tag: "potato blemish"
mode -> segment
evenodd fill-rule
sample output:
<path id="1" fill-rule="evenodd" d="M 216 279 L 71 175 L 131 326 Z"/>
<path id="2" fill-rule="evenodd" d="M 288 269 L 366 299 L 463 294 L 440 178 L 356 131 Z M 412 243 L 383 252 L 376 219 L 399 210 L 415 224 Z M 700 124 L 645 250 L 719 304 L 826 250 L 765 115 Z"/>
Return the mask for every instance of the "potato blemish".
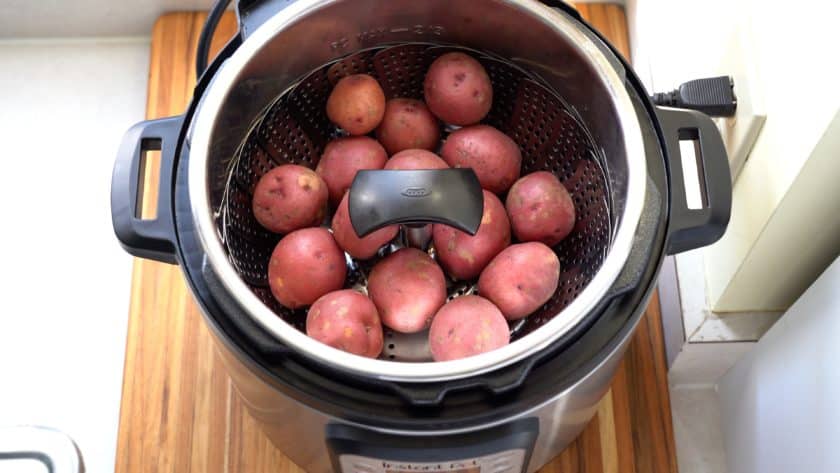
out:
<path id="1" fill-rule="evenodd" d="M 319 179 L 317 175 L 311 172 L 303 173 L 298 176 L 297 182 L 300 187 L 307 191 L 317 191 L 320 186 Z"/>
<path id="2" fill-rule="evenodd" d="M 492 212 L 489 208 L 482 216 L 481 225 L 484 225 L 492 223 L 493 219 L 492 218 Z"/>

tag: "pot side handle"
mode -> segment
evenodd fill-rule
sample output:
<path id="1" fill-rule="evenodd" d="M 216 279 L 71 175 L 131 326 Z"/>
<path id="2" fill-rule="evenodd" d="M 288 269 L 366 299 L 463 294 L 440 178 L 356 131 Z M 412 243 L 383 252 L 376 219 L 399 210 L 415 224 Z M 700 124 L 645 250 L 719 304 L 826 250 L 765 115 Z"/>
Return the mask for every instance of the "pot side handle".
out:
<path id="1" fill-rule="evenodd" d="M 732 199 L 731 176 L 727 154 L 721 135 L 711 118 L 699 112 L 689 110 L 655 107 L 666 145 L 668 170 L 670 179 L 670 215 L 668 233 L 667 254 L 675 254 L 709 245 L 720 239 L 724 234 L 730 218 Z M 702 208 L 689 208 L 686 196 L 686 184 L 687 176 L 684 175 L 680 145 L 680 140 L 692 140 L 696 142 L 698 174 L 703 202 Z"/>
<path id="2" fill-rule="evenodd" d="M 176 252 L 176 239 L 172 207 L 172 189 L 177 143 L 183 120 L 182 116 L 145 121 L 135 124 L 125 133 L 117 155 L 112 176 L 111 193 L 111 205 L 112 221 L 115 233 L 120 243 L 127 252 L 138 257 L 177 265 Z M 143 188 L 145 151 L 160 150 L 160 171 L 158 183 L 156 207 L 157 213 L 155 219 L 143 219 L 139 217 Z"/>

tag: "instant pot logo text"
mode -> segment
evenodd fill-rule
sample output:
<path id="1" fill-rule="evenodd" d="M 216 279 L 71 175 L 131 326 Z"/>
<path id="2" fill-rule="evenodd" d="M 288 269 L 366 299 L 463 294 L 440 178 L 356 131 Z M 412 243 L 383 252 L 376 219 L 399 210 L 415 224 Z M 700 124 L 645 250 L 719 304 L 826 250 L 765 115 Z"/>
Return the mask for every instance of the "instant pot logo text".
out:
<path id="1" fill-rule="evenodd" d="M 386 473 L 430 472 L 470 473 L 479 473 L 481 467 L 476 459 L 471 460 L 452 461 L 437 463 L 421 463 L 417 464 L 407 463 L 394 463 L 383 461 L 382 466 Z"/>
<path id="2" fill-rule="evenodd" d="M 441 36 L 445 31 L 444 27 L 439 25 L 410 25 L 412 26 L 383 27 L 373 28 L 359 33 L 355 35 L 355 39 L 359 44 L 364 45 L 397 35 L 403 36 Z M 330 48 L 335 51 L 339 51 L 347 48 L 350 44 L 351 38 L 347 37 L 342 37 L 337 40 L 330 42 Z"/>

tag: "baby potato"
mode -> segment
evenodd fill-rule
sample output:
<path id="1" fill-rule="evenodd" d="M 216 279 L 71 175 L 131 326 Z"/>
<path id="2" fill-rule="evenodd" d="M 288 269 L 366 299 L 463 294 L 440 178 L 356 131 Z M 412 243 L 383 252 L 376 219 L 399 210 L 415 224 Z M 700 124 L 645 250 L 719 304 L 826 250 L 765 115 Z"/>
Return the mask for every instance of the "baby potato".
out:
<path id="1" fill-rule="evenodd" d="M 342 78 L 335 86 L 327 100 L 326 109 L 328 118 L 334 123 L 352 135 L 364 135 L 374 130 L 381 122 L 385 112 L 386 99 L 383 90 L 375 78 L 365 74 L 357 74 Z"/>
<path id="2" fill-rule="evenodd" d="M 433 228 L 433 237 L 438 261 L 448 274 L 456 279 L 464 280 L 477 277 L 488 263 L 511 242 L 511 230 L 507 214 L 499 198 L 484 189 L 483 194 L 484 203 L 482 219 L 477 232 L 474 236 L 443 224 L 435 224 Z"/>
<path id="3" fill-rule="evenodd" d="M 443 306 L 434 317 L 429 332 L 429 340 L 432 356 L 435 361 L 448 361 L 473 356 L 499 348 L 508 344 L 510 339 L 509 327 L 503 315 L 495 305 L 483 297 L 467 295 L 455 299 Z"/>
<path id="4" fill-rule="evenodd" d="M 508 320 L 520 319 L 535 311 L 551 298 L 558 286 L 560 270 L 559 260 L 551 248 L 540 242 L 529 242 L 509 246 L 495 257 L 485 269 L 479 278 L 478 285 L 479 294 L 493 302 Z"/>
<path id="5" fill-rule="evenodd" d="M 281 165 L 264 174 L 256 185 L 252 201 L 252 211 L 257 221 L 265 228 L 276 233 L 286 233 L 301 228 L 318 225 L 323 221 L 328 197 L 328 190 L 326 184 L 314 171 L 300 165 Z"/>
<path id="6" fill-rule="evenodd" d="M 453 52 L 442 55 L 432 63 L 424 79 L 424 97 L 427 105 L 433 114 L 445 122 L 455 125 L 463 126 L 475 124 L 482 120 L 491 109 L 493 98 L 493 88 L 489 77 L 485 69 L 476 59 L 462 52 Z"/>
<path id="7" fill-rule="evenodd" d="M 403 248 L 391 254 L 375 265 L 368 278 L 368 293 L 379 311 L 383 324 L 398 332 L 405 333 L 414 333 L 428 328 L 435 313 L 444 303 L 447 296 L 444 273 L 429 255 L 415 248 Z"/>
<path id="8" fill-rule="evenodd" d="M 446 140 L 441 150 L 441 157 L 453 168 L 472 168 L 476 174 L 483 188 L 497 194 L 503 193 L 519 178 L 522 160 L 520 149 L 514 141 L 502 132 L 488 125 L 477 125 L 462 128 L 450 134 Z"/>
<path id="9" fill-rule="evenodd" d="M 421 170 L 444 169 L 450 168 L 444 160 L 430 151 L 419 149 L 407 149 L 393 155 L 386 164 L 384 169 L 391 170 Z"/>
<path id="10" fill-rule="evenodd" d="M 293 309 L 310 305 L 321 296 L 341 288 L 344 284 L 347 270 L 344 253 L 336 243 L 330 232 L 323 228 L 317 227 L 297 230 L 283 237 L 272 252 L 268 269 L 268 280 L 272 294 L 279 303 L 288 308 Z"/>
<path id="11" fill-rule="evenodd" d="M 324 181 L 328 189 L 330 202 L 334 205 L 338 205 L 341 199 L 352 183 L 357 171 L 365 169 L 383 169 L 388 158 L 387 154 L 380 144 L 371 138 L 364 136 L 340 138 L 332 141 L 327 145 L 315 171 Z"/>
<path id="12" fill-rule="evenodd" d="M 396 236 L 399 230 L 399 225 L 393 225 L 379 229 L 362 238 L 357 235 L 350 220 L 348 203 L 349 199 L 349 191 L 343 197 L 332 219 L 332 229 L 334 237 L 339 246 L 351 256 L 360 259 L 367 259 L 373 257 L 382 246 L 386 244 Z"/>
<path id="13" fill-rule="evenodd" d="M 370 299 L 357 291 L 348 289 L 331 292 L 321 297 L 314 302 L 307 313 L 306 324 L 306 334 L 312 338 L 332 347 L 354 354 L 371 358 L 377 358 L 383 349 L 383 330 L 376 307 Z"/>
<path id="14" fill-rule="evenodd" d="M 440 141 L 441 131 L 439 122 L 422 101 L 405 98 L 395 98 L 387 102 L 383 119 L 376 131 L 377 139 L 390 155 L 409 149 L 417 149 L 436 150 Z"/>
<path id="15" fill-rule="evenodd" d="M 575 224 L 575 209 L 573 201 L 567 190 L 554 174 L 544 171 L 540 171 L 524 176 L 513 184 L 506 198 L 506 208 L 510 218 L 514 234 L 521 241 L 539 241 L 549 246 L 553 246 L 563 240 L 572 230 Z"/>

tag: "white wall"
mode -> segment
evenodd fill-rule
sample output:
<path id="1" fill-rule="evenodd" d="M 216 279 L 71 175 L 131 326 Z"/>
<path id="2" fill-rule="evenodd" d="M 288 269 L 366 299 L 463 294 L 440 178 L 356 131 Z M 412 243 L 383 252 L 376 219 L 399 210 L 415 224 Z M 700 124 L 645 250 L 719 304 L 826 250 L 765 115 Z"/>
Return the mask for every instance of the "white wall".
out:
<path id="1" fill-rule="evenodd" d="M 45 37 L 84 37 L 148 35 L 156 18 L 166 11 L 195 10 L 207 10 L 216 0 L 0 0 L 0 38 Z"/>
<path id="2" fill-rule="evenodd" d="M 721 401 L 722 421 L 729 473 L 787 473 L 791 472 L 832 473 L 840 471 L 840 407 L 837 402 L 840 397 L 840 372 L 837 367 L 840 355 L 840 262 L 838 258 L 789 310 L 781 320 L 765 334 L 755 349 L 739 361 L 722 379 L 718 387 Z"/>
<path id="3" fill-rule="evenodd" d="M 627 6 L 634 65 L 650 87 L 658 91 L 669 90 L 685 80 L 709 75 L 736 74 L 736 92 L 739 96 L 739 110 L 751 105 L 767 117 L 734 187 L 732 220 L 724 238 L 704 252 L 709 304 L 717 312 L 784 311 L 840 251 L 840 187 L 834 185 L 840 176 L 840 161 L 827 158 L 840 152 L 835 139 L 840 112 L 840 89 L 836 85 L 840 72 L 840 62 L 834 59 L 840 34 L 835 21 L 840 14 L 840 2 L 813 0 L 795 3 L 752 0 L 629 0 Z M 812 157 L 819 157 L 824 163 L 806 166 Z"/>
<path id="4" fill-rule="evenodd" d="M 749 15 L 743 22 L 753 31 L 757 66 L 767 112 L 767 120 L 734 190 L 733 220 L 727 235 L 707 253 L 711 301 L 717 311 L 785 310 L 838 254 L 840 237 L 840 220 L 836 217 L 840 211 L 840 189 L 835 185 L 840 173 L 840 161 L 828 158 L 840 152 L 837 139 L 829 140 L 840 128 L 840 89 L 836 86 L 840 71 L 840 61 L 831 59 L 840 40 L 836 19 L 840 12 L 840 4 L 832 1 L 808 1 L 795 4 L 752 0 L 747 3 Z M 834 205 L 783 206 L 784 199 L 802 201 L 810 199 Z M 807 175 L 809 163 L 813 158 L 834 163 L 818 165 Z M 796 238 L 816 233 L 823 232 L 822 239 Z"/>
<path id="5" fill-rule="evenodd" d="M 125 344 L 132 259 L 118 246 L 110 224 L 110 174 L 122 131 L 144 117 L 149 51 L 147 39 L 113 39 L 109 40 L 41 41 L 0 41 L 0 138 L 3 144 L 0 163 L 0 349 L 0 425 L 35 424 L 50 426 L 66 432 L 78 443 L 90 472 L 113 471 Z"/>

